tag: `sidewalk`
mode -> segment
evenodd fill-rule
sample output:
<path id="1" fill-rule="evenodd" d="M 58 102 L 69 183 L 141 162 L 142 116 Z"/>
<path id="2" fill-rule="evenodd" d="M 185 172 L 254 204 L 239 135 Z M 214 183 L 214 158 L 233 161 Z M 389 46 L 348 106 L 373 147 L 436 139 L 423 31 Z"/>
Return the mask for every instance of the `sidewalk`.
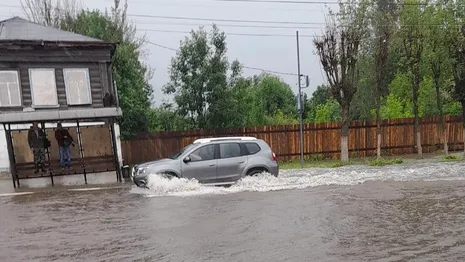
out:
<path id="1" fill-rule="evenodd" d="M 20 180 L 20 187 L 15 189 L 13 185 L 12 178 L 5 174 L 0 174 L 0 197 L 38 193 L 48 191 L 56 191 L 54 190 L 63 191 L 83 191 L 100 190 L 122 188 L 128 188 L 133 184 L 129 182 L 120 183 L 116 182 L 116 176 L 114 172 L 107 172 L 109 173 L 89 174 L 87 176 L 88 183 L 86 186 L 83 175 L 73 175 L 54 177 L 54 186 L 51 185 L 51 180 L 49 177 L 28 179 Z"/>

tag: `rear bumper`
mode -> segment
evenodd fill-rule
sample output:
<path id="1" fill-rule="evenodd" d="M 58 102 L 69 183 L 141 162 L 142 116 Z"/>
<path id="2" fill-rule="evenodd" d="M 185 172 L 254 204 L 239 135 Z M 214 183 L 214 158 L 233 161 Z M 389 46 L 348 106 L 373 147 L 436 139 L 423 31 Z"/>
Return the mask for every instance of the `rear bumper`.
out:
<path id="1" fill-rule="evenodd" d="M 269 168 L 270 169 L 269 171 L 273 176 L 278 177 L 279 173 L 279 165 L 274 166 Z"/>

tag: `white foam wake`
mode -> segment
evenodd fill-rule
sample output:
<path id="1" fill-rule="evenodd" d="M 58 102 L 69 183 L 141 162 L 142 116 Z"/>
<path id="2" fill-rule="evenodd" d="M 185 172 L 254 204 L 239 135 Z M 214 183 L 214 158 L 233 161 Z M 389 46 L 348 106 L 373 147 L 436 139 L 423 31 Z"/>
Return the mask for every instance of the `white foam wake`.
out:
<path id="1" fill-rule="evenodd" d="M 299 189 L 328 185 L 353 185 L 363 183 L 367 181 L 410 181 L 465 180 L 465 164 L 461 162 L 459 163 L 446 163 L 407 165 L 388 166 L 377 168 L 362 166 L 350 166 L 339 168 L 321 168 L 298 170 L 282 170 L 278 178 L 268 174 L 264 174 L 254 177 L 247 177 L 228 188 L 203 185 L 196 180 L 178 179 L 168 179 L 155 175 L 150 175 L 148 185 L 150 189 L 144 189 L 134 188 L 133 193 L 140 193 L 150 196 L 190 196 L 216 194 L 226 194 L 250 191 L 263 192 L 280 190 Z"/>

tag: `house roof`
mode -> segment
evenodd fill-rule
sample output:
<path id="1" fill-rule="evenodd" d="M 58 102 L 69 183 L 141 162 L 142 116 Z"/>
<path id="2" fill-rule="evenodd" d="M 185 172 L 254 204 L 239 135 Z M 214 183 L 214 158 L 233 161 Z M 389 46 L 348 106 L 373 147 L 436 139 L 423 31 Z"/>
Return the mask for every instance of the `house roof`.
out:
<path id="1" fill-rule="evenodd" d="M 6 20 L 0 21 L 0 41 L 39 41 L 62 42 L 103 42 L 102 40 L 81 35 L 51 27 L 44 26 L 24 19 L 17 16 Z"/>

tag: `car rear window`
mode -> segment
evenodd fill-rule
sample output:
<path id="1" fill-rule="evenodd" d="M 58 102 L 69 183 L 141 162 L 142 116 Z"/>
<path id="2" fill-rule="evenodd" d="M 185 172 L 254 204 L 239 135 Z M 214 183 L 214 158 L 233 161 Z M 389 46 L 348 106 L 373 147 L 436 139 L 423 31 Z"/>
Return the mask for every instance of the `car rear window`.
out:
<path id="1" fill-rule="evenodd" d="M 225 144 L 220 144 L 220 152 L 221 158 L 232 158 L 241 156 L 241 148 L 239 144 L 237 143 L 223 143 Z"/>
<path id="2" fill-rule="evenodd" d="M 254 154 L 258 153 L 261 149 L 258 144 L 254 143 L 245 143 L 245 145 L 249 154 Z"/>

